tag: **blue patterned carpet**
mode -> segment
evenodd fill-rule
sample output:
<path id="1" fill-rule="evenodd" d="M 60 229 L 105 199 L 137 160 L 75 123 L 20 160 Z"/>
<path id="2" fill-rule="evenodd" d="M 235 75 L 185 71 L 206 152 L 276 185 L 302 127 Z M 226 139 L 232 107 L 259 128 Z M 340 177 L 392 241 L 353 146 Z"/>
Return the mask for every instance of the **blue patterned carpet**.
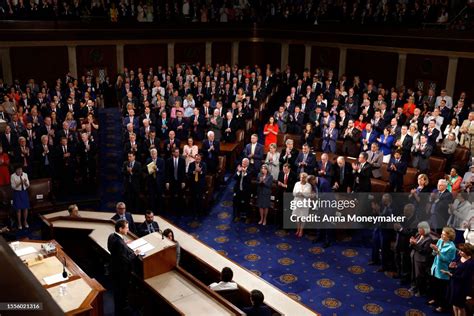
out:
<path id="1" fill-rule="evenodd" d="M 105 108 L 100 111 L 99 116 L 99 122 L 100 126 L 99 133 L 101 147 L 100 162 L 99 160 L 100 174 L 100 210 L 114 210 L 116 202 L 122 199 L 123 189 L 122 177 L 120 173 L 123 160 L 122 133 L 121 122 L 122 122 L 121 115 L 117 108 Z"/>
<path id="2" fill-rule="evenodd" d="M 434 314 L 431 308 L 425 304 L 425 298 L 413 297 L 406 287 L 400 287 L 397 281 L 382 273 L 375 272 L 378 267 L 366 265 L 370 259 L 370 248 L 364 247 L 360 234 L 343 242 L 339 242 L 327 249 L 323 249 L 320 244 L 313 244 L 311 236 L 297 239 L 292 233 L 277 229 L 272 225 L 265 226 L 232 222 L 232 185 L 228 185 L 209 215 L 197 221 L 187 216 L 180 217 L 168 215 L 176 224 L 222 254 L 255 273 L 301 302 L 323 315 L 402 315 L 413 316 Z"/>

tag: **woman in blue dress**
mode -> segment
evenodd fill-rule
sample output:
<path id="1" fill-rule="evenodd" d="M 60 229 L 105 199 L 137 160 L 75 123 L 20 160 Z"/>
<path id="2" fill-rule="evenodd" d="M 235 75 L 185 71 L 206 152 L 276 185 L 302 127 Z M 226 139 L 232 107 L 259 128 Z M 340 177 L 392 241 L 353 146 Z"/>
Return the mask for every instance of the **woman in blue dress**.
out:
<path id="1" fill-rule="evenodd" d="M 18 229 L 22 230 L 24 225 L 25 228 L 29 228 L 28 221 L 27 223 L 28 210 L 30 206 L 28 191 L 30 184 L 28 176 L 22 169 L 21 164 L 15 168 L 15 172 L 11 176 L 11 187 L 13 191 L 13 208 L 17 213 L 17 217 Z M 21 220 L 21 216 L 23 212 L 23 223 Z"/>
<path id="2" fill-rule="evenodd" d="M 390 129 L 386 128 L 385 128 L 382 135 L 377 139 L 379 146 L 379 147 L 383 154 L 384 155 L 383 160 L 384 163 L 388 163 L 390 160 L 391 155 L 392 151 L 392 146 L 394 141 L 394 137 L 390 134 Z"/>

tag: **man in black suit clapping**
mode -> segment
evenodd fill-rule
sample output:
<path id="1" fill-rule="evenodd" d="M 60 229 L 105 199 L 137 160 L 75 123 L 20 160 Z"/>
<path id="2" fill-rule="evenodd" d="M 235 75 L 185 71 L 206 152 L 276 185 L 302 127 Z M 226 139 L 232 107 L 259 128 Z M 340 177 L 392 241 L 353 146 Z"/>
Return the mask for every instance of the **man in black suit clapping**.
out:
<path id="1" fill-rule="evenodd" d="M 202 203 L 206 189 L 206 179 L 207 167 L 205 163 L 201 161 L 202 159 L 200 154 L 195 155 L 195 161 L 190 164 L 188 170 L 188 177 L 190 186 L 191 196 L 191 201 L 193 208 L 194 216 L 197 216 L 202 210 Z"/>
<path id="2" fill-rule="evenodd" d="M 183 193 L 185 186 L 185 160 L 180 155 L 179 148 L 174 148 L 171 156 L 166 162 L 165 171 L 166 169 L 166 189 L 170 191 L 170 194 L 172 198 L 172 205 L 178 210 L 182 204 L 182 200 Z"/>

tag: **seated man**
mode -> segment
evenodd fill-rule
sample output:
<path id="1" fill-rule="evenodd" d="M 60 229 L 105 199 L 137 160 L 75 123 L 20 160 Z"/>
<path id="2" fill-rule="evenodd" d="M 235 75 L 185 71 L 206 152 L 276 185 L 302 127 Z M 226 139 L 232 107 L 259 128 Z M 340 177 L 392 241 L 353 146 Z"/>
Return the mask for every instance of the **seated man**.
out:
<path id="1" fill-rule="evenodd" d="M 238 289 L 238 285 L 236 283 L 232 281 L 233 276 L 233 272 L 231 268 L 227 267 L 224 267 L 221 272 L 221 281 L 218 283 L 215 282 L 209 285 L 210 289 L 216 291 L 232 290 L 236 290 Z"/>
<path id="2" fill-rule="evenodd" d="M 255 289 L 250 292 L 250 298 L 252 305 L 251 307 L 247 307 L 243 309 L 247 316 L 268 316 L 272 315 L 270 308 L 263 303 L 264 299 L 264 296 L 262 292 L 258 290 Z"/>
<path id="3" fill-rule="evenodd" d="M 135 224 L 132 217 L 131 213 L 127 212 L 126 211 L 126 206 L 124 202 L 118 202 L 116 205 L 116 213 L 111 219 L 115 221 L 122 220 L 120 219 L 127 220 L 129 224 L 129 228 L 131 232 L 135 233 L 137 232 Z"/>
<path id="4" fill-rule="evenodd" d="M 80 217 L 78 206 L 75 204 L 73 204 L 68 207 L 69 216 L 72 217 Z"/>
<path id="5" fill-rule="evenodd" d="M 138 235 L 141 237 L 145 236 L 145 235 L 160 231 L 158 223 L 154 220 L 154 215 L 153 211 L 149 210 L 148 209 L 145 213 L 145 221 L 141 224 L 138 227 Z"/>

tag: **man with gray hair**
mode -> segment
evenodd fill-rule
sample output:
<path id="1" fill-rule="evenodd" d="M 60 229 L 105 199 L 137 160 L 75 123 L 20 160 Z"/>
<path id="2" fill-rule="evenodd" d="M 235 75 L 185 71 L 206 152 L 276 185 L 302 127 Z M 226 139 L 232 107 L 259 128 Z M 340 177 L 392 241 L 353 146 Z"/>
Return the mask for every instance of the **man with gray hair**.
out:
<path id="1" fill-rule="evenodd" d="M 126 209 L 126 205 L 125 203 L 120 201 L 116 205 L 116 213 L 111 219 L 116 222 L 120 220 L 125 220 L 129 223 L 129 227 L 130 231 L 136 234 L 137 233 L 134 221 L 131 213 L 127 212 Z"/>
<path id="2" fill-rule="evenodd" d="M 215 135 L 213 131 L 209 131 L 207 134 L 207 139 L 203 141 L 202 147 L 201 151 L 204 162 L 206 163 L 208 172 L 215 173 L 217 169 L 218 163 L 218 159 L 220 151 L 220 142 L 215 139 Z"/>
<path id="3" fill-rule="evenodd" d="M 238 222 L 242 218 L 246 218 L 249 207 L 251 192 L 251 183 L 252 171 L 249 167 L 250 162 L 248 158 L 244 158 L 241 164 L 238 165 L 236 175 L 235 173 L 234 178 L 235 182 L 233 192 L 233 218 L 234 222 Z"/>
<path id="4" fill-rule="evenodd" d="M 430 199 L 431 205 L 429 222 L 431 227 L 435 229 L 441 233 L 442 228 L 446 226 L 449 218 L 449 206 L 453 201 L 453 197 L 451 193 L 447 189 L 447 181 L 444 179 L 439 179 L 437 186 L 437 191 L 432 193 Z"/>
<path id="5" fill-rule="evenodd" d="M 285 163 L 287 163 L 293 168 L 295 167 L 295 163 L 299 153 L 297 149 L 294 148 L 294 141 L 291 139 L 287 139 L 285 143 L 286 147 L 287 148 L 283 149 L 280 155 L 280 160 L 279 160 L 281 169 Z"/>

